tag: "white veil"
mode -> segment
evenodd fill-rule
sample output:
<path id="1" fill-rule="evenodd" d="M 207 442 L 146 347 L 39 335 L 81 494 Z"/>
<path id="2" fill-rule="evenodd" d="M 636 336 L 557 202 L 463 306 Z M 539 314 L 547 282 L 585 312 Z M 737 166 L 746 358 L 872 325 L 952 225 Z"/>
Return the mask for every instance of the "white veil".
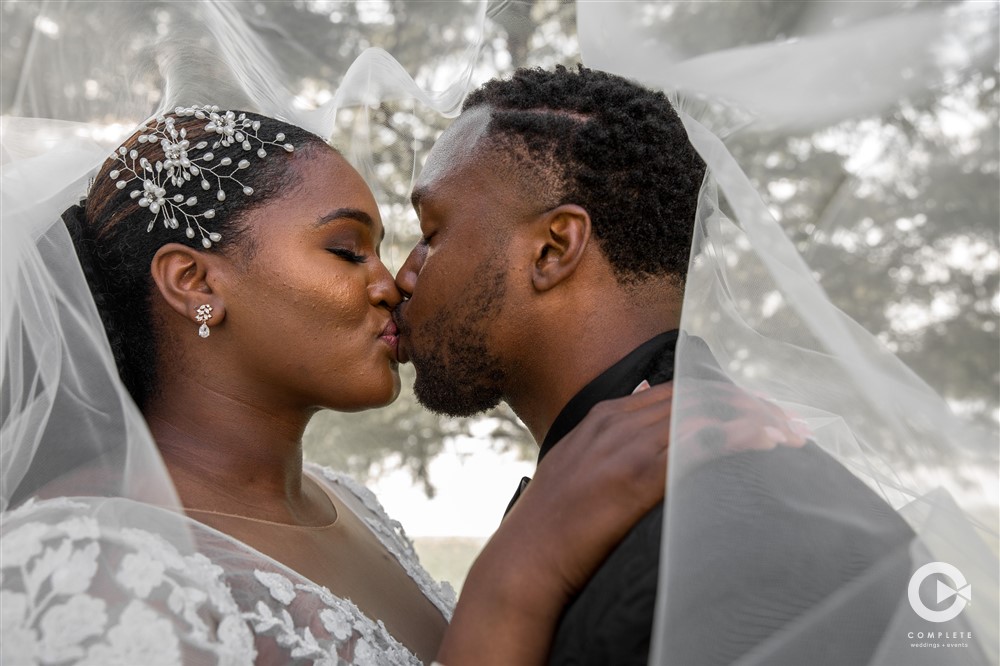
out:
<path id="1" fill-rule="evenodd" d="M 901 514 L 915 534 L 899 540 L 906 550 L 887 549 L 835 584 L 821 582 L 834 570 L 850 568 L 841 558 L 855 550 L 817 540 L 807 529 L 792 538 L 782 533 L 786 524 L 820 523 L 863 540 L 866 530 L 885 530 L 875 506 L 866 512 L 845 509 L 837 495 L 864 492 L 846 485 L 833 494 L 813 488 L 818 506 L 767 474 L 767 460 L 689 470 L 672 466 L 668 487 L 657 614 L 651 663 L 830 664 L 989 664 L 997 661 L 997 436 L 954 416 L 944 401 L 865 329 L 831 302 L 766 202 L 719 137 L 691 116 L 696 115 L 726 137 L 737 123 L 741 132 L 810 132 L 856 118 L 878 117 L 902 100 L 962 79 L 975 64 L 997 60 L 997 6 L 981 3 L 902 10 L 887 3 L 810 5 L 785 41 L 731 47 L 701 54 L 677 54 L 670 49 L 670 34 L 699 20 L 688 11 L 688 25 L 672 20 L 676 4 L 579 5 L 579 28 L 584 62 L 672 92 L 693 144 L 708 164 L 709 174 L 700 200 L 681 328 L 706 342 L 713 358 L 708 359 L 685 337 L 678 344 L 672 446 L 682 449 L 686 418 L 701 417 L 678 408 L 686 396 L 711 392 L 711 367 L 718 363 L 732 382 L 785 408 L 811 426 L 813 441 Z M 712 556 L 711 546 L 725 546 L 725 538 L 707 534 L 706 492 L 725 496 L 725 510 L 739 513 L 743 525 L 729 537 L 761 542 L 746 549 L 741 573 L 730 575 L 731 560 Z M 986 486 L 954 497 L 945 489 L 960 490 L 965 479 L 988 479 Z M 779 497 L 759 504 L 759 483 L 773 483 Z M 741 589 L 741 576 L 772 575 L 768 587 L 748 581 L 749 593 Z M 716 606 L 731 603 L 743 616 L 734 621 Z M 729 591 L 703 583 L 721 578 L 729 581 Z M 785 554 L 763 545 L 769 541 L 787 548 Z M 779 525 L 767 512 L 782 512 Z"/>
<path id="2" fill-rule="evenodd" d="M 108 153 L 144 119 L 182 103 L 213 103 L 283 118 L 332 139 L 376 190 L 388 226 L 403 216 L 411 178 L 437 130 L 436 118 L 455 115 L 465 92 L 495 73 L 481 59 L 519 21 L 531 22 L 544 3 L 480 2 L 315 2 L 285 7 L 280 3 L 75 2 L 5 3 L 3 35 L 5 70 L 17 73 L 3 85 L 0 325 L 4 341 L 0 382 L 0 494 L 4 516 L 4 567 L 30 555 L 12 550 L 14 530 L 24 529 L 24 501 L 51 495 L 69 496 L 128 542 L 137 526 L 155 525 L 180 558 L 215 548 L 235 564 L 247 555 L 169 512 L 179 504 L 142 419 L 118 379 L 99 319 L 59 214 L 85 192 L 88 179 Z M 874 651 L 855 663 L 997 663 L 997 437 L 953 416 L 943 400 L 857 323 L 833 305 L 766 203 L 721 140 L 755 132 L 805 132 L 877 115 L 902 98 L 960 80 L 975 61 L 997 58 L 996 4 L 970 3 L 913 9 L 889 3 L 814 3 L 784 40 L 748 45 L 741 43 L 739 17 L 714 25 L 713 3 L 581 3 L 577 5 L 580 49 L 585 65 L 622 74 L 674 93 L 693 142 L 710 167 L 699 210 L 683 318 L 684 330 L 703 339 L 730 380 L 797 413 L 812 428 L 814 441 L 901 513 L 915 534 L 902 561 L 886 560 L 886 567 L 904 567 L 903 583 L 926 562 L 945 562 L 963 574 L 974 599 L 955 619 L 939 623 L 918 618 L 904 590 L 894 599 Z M 876 568 L 869 577 L 856 578 L 740 654 L 740 663 L 824 663 L 820 651 L 835 648 L 827 663 L 851 661 L 850 648 L 839 643 L 858 604 L 871 603 L 865 591 L 897 579 Z M 675 519 L 689 502 L 680 472 L 672 469 L 652 664 L 678 663 L 678 654 L 711 664 L 714 643 L 694 652 L 671 618 L 713 608 L 695 589 L 673 594 L 690 575 L 686 546 L 693 524 Z M 246 634 L 226 624 L 208 638 L 189 630 L 183 648 L 219 658 L 247 654 Z M 944 609 L 970 595 L 952 573 L 932 575 L 919 589 L 921 606 Z M 702 359 L 680 348 L 675 395 L 701 394 Z M 209 574 L 177 584 L 209 591 L 216 611 L 256 601 L 229 598 Z M 68 505 L 48 504 L 49 533 L 80 534 Z M 543 66 L 555 61 L 542 38 L 524 45 Z M 935 578 L 961 590 L 938 603 L 931 595 Z M 696 20 L 715 40 L 681 40 Z M 4 597 L 5 622 L 17 616 L 18 600 Z M 962 475 L 986 486 L 961 494 Z M 838 221 L 825 219 L 815 233 L 835 234 Z M 702 559 L 700 575 L 712 576 L 712 559 Z M 686 415 L 676 409 L 675 437 Z M 969 639 L 937 636 L 971 631 Z M 969 647 L 929 648 L 951 642 Z"/>

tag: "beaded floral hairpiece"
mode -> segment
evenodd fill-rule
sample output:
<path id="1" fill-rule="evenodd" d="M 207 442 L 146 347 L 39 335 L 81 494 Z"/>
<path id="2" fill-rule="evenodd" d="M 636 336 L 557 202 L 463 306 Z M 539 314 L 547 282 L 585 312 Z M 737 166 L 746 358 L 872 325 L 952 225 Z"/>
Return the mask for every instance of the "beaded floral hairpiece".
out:
<path id="1" fill-rule="evenodd" d="M 199 211 L 199 197 L 169 192 L 194 178 L 200 178 L 202 190 L 209 191 L 215 186 L 215 200 L 222 203 L 227 197 L 222 181 L 230 181 L 240 187 L 244 195 L 253 195 L 253 189 L 240 181 L 235 174 L 251 165 L 249 160 L 242 159 L 235 163 L 228 156 L 217 160 L 211 151 L 237 143 L 247 152 L 254 150 L 259 158 L 267 157 L 266 146 L 273 145 L 292 153 L 294 148 L 281 133 L 276 134 L 272 142 L 258 136 L 260 121 L 248 119 L 245 113 L 236 114 L 232 111 L 220 111 L 219 106 L 196 106 L 175 108 L 175 116 L 193 116 L 207 121 L 203 128 L 220 136 L 209 145 L 209 141 L 202 140 L 191 146 L 185 128 L 175 129 L 175 117 L 157 116 L 155 126 L 143 126 L 137 140 L 141 143 L 159 143 L 164 153 L 163 159 L 152 162 L 122 145 L 112 156 L 122 165 L 109 173 L 119 190 L 136 181 L 141 181 L 142 188 L 131 191 L 130 195 L 141 207 L 148 208 L 152 216 L 146 231 L 151 231 L 159 219 L 167 229 L 178 229 L 182 221 L 186 225 L 185 234 L 189 239 L 200 233 L 202 245 L 207 249 L 223 237 L 205 228 L 201 222 L 214 218 L 215 210 L 211 206 Z M 196 156 L 194 151 L 204 151 Z"/>

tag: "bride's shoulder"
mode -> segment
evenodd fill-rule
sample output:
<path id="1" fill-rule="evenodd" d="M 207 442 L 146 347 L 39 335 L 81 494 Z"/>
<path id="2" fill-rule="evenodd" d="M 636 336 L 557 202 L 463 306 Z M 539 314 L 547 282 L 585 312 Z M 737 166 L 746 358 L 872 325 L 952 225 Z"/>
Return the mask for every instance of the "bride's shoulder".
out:
<path id="1" fill-rule="evenodd" d="M 307 462 L 305 466 L 306 472 L 326 487 L 327 491 L 344 500 L 353 499 L 352 507 L 378 536 L 390 551 L 399 558 L 417 559 L 413 544 L 399 521 L 392 519 L 376 496 L 371 490 L 349 475 L 329 467 Z"/>
<path id="2" fill-rule="evenodd" d="M 422 566 L 412 541 L 407 535 L 403 526 L 399 521 L 392 519 L 376 496 L 371 490 L 349 475 L 329 467 L 307 462 L 305 466 L 306 471 L 336 495 L 342 497 L 344 491 L 357 500 L 363 510 L 359 514 L 389 552 L 396 558 L 407 573 L 419 586 L 425 594 L 445 616 L 449 618 L 456 602 L 456 593 L 448 582 L 435 580 Z"/>
<path id="3" fill-rule="evenodd" d="M 305 468 L 306 472 L 324 486 L 328 492 L 341 499 L 350 503 L 351 507 L 378 536 L 395 555 L 416 558 L 415 550 L 401 523 L 391 518 L 381 503 L 370 489 L 349 475 L 333 468 L 312 463 L 306 463 Z"/>

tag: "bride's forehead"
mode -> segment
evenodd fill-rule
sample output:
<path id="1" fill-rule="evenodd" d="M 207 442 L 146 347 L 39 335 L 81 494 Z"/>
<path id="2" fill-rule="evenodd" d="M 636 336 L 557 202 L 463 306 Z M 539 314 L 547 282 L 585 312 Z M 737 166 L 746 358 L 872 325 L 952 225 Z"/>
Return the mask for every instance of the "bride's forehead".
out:
<path id="1" fill-rule="evenodd" d="M 320 154 L 316 155 L 312 164 L 304 164 L 299 167 L 302 179 L 288 203 L 294 205 L 299 202 L 318 209 L 348 209 L 361 211 L 372 220 L 374 227 L 382 227 L 379 209 L 373 193 L 360 173 L 338 152 L 332 149 L 323 149 Z"/>

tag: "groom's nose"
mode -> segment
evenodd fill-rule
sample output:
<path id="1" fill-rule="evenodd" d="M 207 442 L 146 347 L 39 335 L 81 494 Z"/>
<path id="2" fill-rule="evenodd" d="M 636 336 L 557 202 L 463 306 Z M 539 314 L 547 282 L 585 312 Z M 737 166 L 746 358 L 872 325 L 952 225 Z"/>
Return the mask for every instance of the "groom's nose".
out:
<path id="1" fill-rule="evenodd" d="M 412 295 L 417 283 L 417 279 L 427 254 L 427 249 L 426 245 L 422 243 L 418 243 L 411 251 L 397 273 L 395 281 L 397 287 L 404 297 L 408 298 Z"/>

